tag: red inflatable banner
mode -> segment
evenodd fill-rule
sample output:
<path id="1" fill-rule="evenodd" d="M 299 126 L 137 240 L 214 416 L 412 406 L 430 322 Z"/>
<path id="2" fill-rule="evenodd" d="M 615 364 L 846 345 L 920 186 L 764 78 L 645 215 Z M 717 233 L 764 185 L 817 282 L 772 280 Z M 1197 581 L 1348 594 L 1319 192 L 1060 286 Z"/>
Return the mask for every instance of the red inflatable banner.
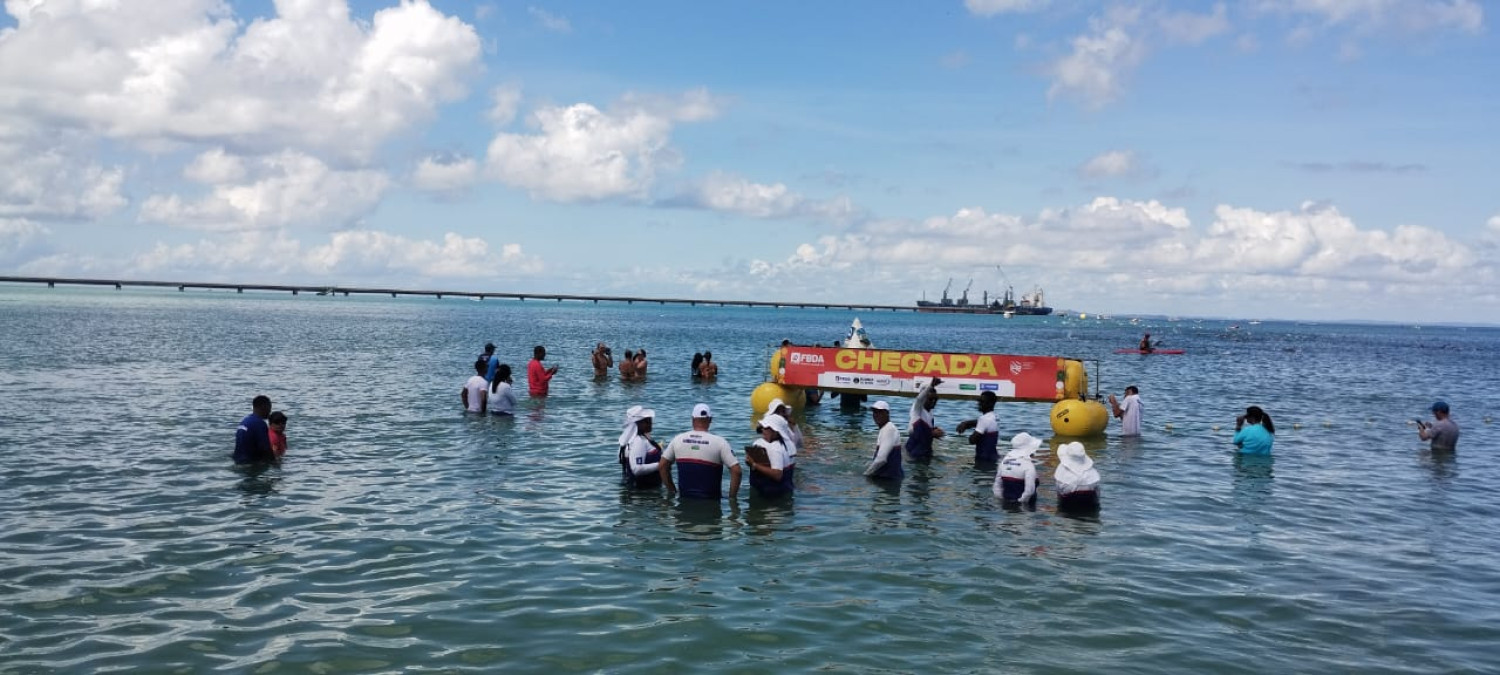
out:
<path id="1" fill-rule="evenodd" d="M 784 385 L 859 393 L 913 395 L 934 377 L 941 378 L 938 394 L 945 397 L 977 398 L 983 391 L 992 391 L 1001 400 L 1050 402 L 1063 398 L 1066 359 L 1054 357 L 829 348 L 790 346 L 781 349 L 777 378 Z"/>

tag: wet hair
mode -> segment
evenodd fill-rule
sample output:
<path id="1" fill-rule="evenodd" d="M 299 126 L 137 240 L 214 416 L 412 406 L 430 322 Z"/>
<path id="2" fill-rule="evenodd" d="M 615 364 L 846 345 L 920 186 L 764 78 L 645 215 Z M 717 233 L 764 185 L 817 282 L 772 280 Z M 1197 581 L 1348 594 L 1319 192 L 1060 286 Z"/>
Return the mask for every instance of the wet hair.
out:
<path id="1" fill-rule="evenodd" d="M 997 398 L 996 394 L 992 391 L 985 391 L 980 394 L 978 401 L 978 405 L 979 409 L 985 412 L 989 412 L 993 410 L 995 406 Z"/>
<path id="2" fill-rule="evenodd" d="M 1245 419 L 1247 423 L 1256 424 L 1261 424 L 1270 433 L 1274 434 L 1275 431 L 1271 416 L 1258 406 L 1248 406 L 1245 412 Z"/>
<path id="3" fill-rule="evenodd" d="M 487 361 L 482 358 L 475 360 L 474 367 L 475 371 L 479 374 L 483 374 L 487 372 Z"/>
<path id="4" fill-rule="evenodd" d="M 270 414 L 268 421 L 271 424 L 285 424 L 287 421 L 287 417 L 283 411 L 275 411 Z"/>
<path id="5" fill-rule="evenodd" d="M 252 401 L 252 410 L 269 410 L 272 406 L 271 400 L 268 396 L 262 395 L 256 395 Z"/>
<path id="6" fill-rule="evenodd" d="M 781 347 L 786 347 L 791 345 L 791 343 L 789 339 L 783 339 L 781 343 Z"/>
<path id="7" fill-rule="evenodd" d="M 511 378 L 512 374 L 512 367 L 508 364 L 498 364 L 496 373 L 491 383 L 490 392 L 497 391 L 498 384 Z"/>
<path id="8" fill-rule="evenodd" d="M 1138 387 L 1134 385 L 1130 385 L 1125 388 L 1125 393 L 1138 395 L 1139 391 Z"/>
<path id="9" fill-rule="evenodd" d="M 704 359 L 704 355 L 700 352 L 696 352 L 693 356 L 692 361 L 693 368 L 696 369 L 702 363 Z"/>
<path id="10" fill-rule="evenodd" d="M 533 349 L 534 358 L 539 358 L 545 354 L 545 347 L 541 345 L 536 345 Z"/>
<path id="11" fill-rule="evenodd" d="M 703 357 L 704 361 L 711 361 L 712 357 L 711 351 L 703 351 Z"/>
<path id="12" fill-rule="evenodd" d="M 629 360 L 633 358 L 633 351 L 628 349 L 624 353 L 624 359 Z"/>

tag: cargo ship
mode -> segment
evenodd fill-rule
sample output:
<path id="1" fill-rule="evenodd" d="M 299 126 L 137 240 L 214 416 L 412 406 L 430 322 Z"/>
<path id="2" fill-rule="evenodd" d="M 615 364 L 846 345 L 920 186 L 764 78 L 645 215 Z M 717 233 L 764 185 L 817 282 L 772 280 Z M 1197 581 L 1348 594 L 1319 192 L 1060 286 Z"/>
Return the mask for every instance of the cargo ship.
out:
<path id="1" fill-rule="evenodd" d="M 1046 305 L 1044 291 L 1038 286 L 1030 293 L 1022 295 L 1017 302 L 1012 286 L 1007 285 L 1003 297 L 990 301 L 988 291 L 984 292 L 982 303 L 971 304 L 968 298 L 969 290 L 972 286 L 972 279 L 957 300 L 948 296 L 952 286 L 951 277 L 939 301 L 930 301 L 923 299 L 917 301 L 918 312 L 940 313 L 999 314 L 1008 317 L 1017 315 L 1028 316 L 1050 315 L 1054 310 Z"/>

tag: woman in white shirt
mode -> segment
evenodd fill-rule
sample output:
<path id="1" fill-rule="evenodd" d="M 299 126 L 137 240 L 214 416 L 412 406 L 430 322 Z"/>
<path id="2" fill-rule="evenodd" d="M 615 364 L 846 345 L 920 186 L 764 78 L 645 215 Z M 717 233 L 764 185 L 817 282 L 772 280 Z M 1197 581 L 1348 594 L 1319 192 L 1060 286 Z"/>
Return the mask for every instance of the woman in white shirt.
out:
<path id="1" fill-rule="evenodd" d="M 1059 447 L 1057 453 L 1059 463 L 1054 475 L 1054 480 L 1058 495 L 1058 507 L 1060 511 L 1081 512 L 1097 511 L 1100 507 L 1099 492 L 1100 475 L 1094 467 L 1094 463 L 1088 456 L 1082 443 L 1070 442 Z"/>
<path id="2" fill-rule="evenodd" d="M 512 369 L 508 364 L 499 364 L 494 378 L 490 385 L 488 400 L 489 412 L 496 415 L 512 416 L 518 399 L 514 393 L 511 379 Z"/>
<path id="3" fill-rule="evenodd" d="M 655 411 L 638 406 L 634 406 L 627 411 L 625 427 L 619 441 L 619 458 L 625 483 L 632 488 L 658 488 L 662 485 L 659 473 L 659 464 L 662 452 L 661 446 L 650 437 Z"/>

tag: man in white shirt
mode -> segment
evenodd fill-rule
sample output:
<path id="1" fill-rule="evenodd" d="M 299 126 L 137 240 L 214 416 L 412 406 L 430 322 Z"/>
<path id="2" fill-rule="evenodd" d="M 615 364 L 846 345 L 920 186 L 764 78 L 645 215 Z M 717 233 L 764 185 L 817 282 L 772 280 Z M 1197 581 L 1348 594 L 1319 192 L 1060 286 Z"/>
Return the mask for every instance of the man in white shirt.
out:
<path id="1" fill-rule="evenodd" d="M 1121 436 L 1139 436 L 1142 410 L 1142 403 L 1139 397 L 1139 389 L 1133 385 L 1125 388 L 1123 401 L 1117 401 L 1113 393 L 1108 397 L 1112 408 L 1113 415 L 1121 420 Z"/>
<path id="2" fill-rule="evenodd" d="M 486 412 L 488 382 L 484 376 L 487 370 L 488 364 L 483 361 L 476 360 L 474 367 L 476 374 L 469 379 L 461 390 L 461 400 L 467 412 L 482 413 Z"/>
<path id="3" fill-rule="evenodd" d="M 961 434 L 968 429 L 974 429 L 968 438 L 969 443 L 975 446 L 975 464 L 990 464 L 999 460 L 998 447 L 999 430 L 997 417 L 994 409 L 998 397 L 991 391 L 985 391 L 980 394 L 978 401 L 978 408 L 982 414 L 978 419 L 961 421 L 956 427 L 956 431 Z"/>
<path id="4" fill-rule="evenodd" d="M 933 456 L 932 440 L 944 437 L 944 430 L 936 426 L 932 411 L 938 402 L 937 388 L 941 380 L 935 377 L 916 396 L 911 407 L 906 450 L 911 459 L 923 461 L 928 460 Z"/>
<path id="5" fill-rule="evenodd" d="M 904 475 L 899 429 L 890 420 L 889 404 L 884 401 L 877 401 L 871 407 L 873 420 L 878 429 L 876 450 L 871 461 L 863 473 L 867 477 L 883 480 L 900 480 Z"/>
<path id="6" fill-rule="evenodd" d="M 708 432 L 712 421 L 712 411 L 708 405 L 699 403 L 692 410 L 692 430 L 678 435 L 671 440 L 661 458 L 658 468 L 662 482 L 671 494 L 679 489 L 671 475 L 671 468 L 676 462 L 682 497 L 694 498 L 719 499 L 722 495 L 721 486 L 724 468 L 728 466 L 730 474 L 729 500 L 733 501 L 737 498 L 742 472 L 739 462 L 726 439 Z"/>

